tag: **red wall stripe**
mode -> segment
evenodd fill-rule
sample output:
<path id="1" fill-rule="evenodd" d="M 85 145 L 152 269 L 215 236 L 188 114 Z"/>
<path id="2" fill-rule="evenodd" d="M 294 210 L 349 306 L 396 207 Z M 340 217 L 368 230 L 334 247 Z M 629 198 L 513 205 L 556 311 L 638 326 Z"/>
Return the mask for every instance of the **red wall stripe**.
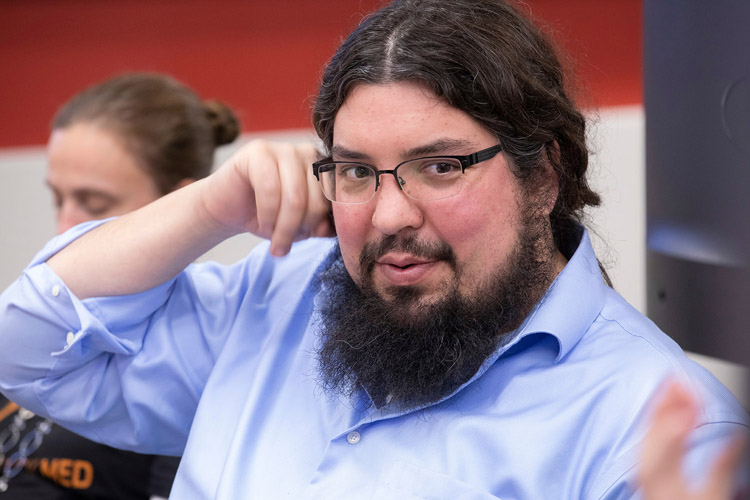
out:
<path id="1" fill-rule="evenodd" d="M 221 98 L 239 111 L 246 132 L 310 126 L 310 108 L 322 66 L 345 35 L 354 27 L 363 14 L 381 3 L 377 0 L 320 0 L 313 2 L 274 0 L 197 0 L 134 2 L 127 0 L 28 0 L 24 1 L 0 0 L 0 147 L 44 144 L 47 140 L 49 121 L 60 104 L 84 87 L 124 71 L 146 70 L 166 72 L 194 87 L 203 97 Z M 532 0 L 525 6 L 556 31 L 555 37 L 576 59 L 575 67 L 585 90 L 580 96 L 584 104 L 601 106 L 642 102 L 641 65 L 641 0 Z"/>

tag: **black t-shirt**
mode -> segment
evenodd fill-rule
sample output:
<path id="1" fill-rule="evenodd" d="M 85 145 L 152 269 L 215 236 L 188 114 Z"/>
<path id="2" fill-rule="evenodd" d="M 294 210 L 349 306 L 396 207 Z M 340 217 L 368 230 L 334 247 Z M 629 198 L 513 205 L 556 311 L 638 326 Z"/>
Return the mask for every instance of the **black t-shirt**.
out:
<path id="1" fill-rule="evenodd" d="M 57 425 L 53 425 L 37 450 L 30 454 L 23 469 L 9 481 L 7 491 L 0 494 L 0 500 L 19 500 L 107 499 L 120 500 L 147 499 L 153 495 L 168 497 L 180 458 L 139 454 L 106 446 L 86 439 Z M 10 426 L 18 411 L 16 406 L 0 394 L 0 435 Z M 35 416 L 26 421 L 26 426 L 20 435 L 21 439 L 35 428 L 43 419 Z M 17 445 L 6 452 L 6 461 L 18 449 Z"/>

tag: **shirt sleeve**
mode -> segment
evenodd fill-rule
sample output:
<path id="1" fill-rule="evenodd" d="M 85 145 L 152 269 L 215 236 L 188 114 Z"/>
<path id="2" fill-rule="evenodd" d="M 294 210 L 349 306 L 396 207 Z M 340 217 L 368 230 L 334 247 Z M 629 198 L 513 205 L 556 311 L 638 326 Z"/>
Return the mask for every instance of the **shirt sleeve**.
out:
<path id="1" fill-rule="evenodd" d="M 40 415 L 50 416 L 61 425 L 89 438 L 117 447 L 147 453 L 181 455 L 202 390 L 229 331 L 247 287 L 247 275 L 252 272 L 252 260 L 241 261 L 233 266 L 222 266 L 216 263 L 194 264 L 170 281 L 145 292 L 126 296 L 78 299 L 45 262 L 48 258 L 78 237 L 102 222 L 80 225 L 52 240 L 34 259 L 21 276 L 0 297 L 0 389 L 14 401 Z"/>

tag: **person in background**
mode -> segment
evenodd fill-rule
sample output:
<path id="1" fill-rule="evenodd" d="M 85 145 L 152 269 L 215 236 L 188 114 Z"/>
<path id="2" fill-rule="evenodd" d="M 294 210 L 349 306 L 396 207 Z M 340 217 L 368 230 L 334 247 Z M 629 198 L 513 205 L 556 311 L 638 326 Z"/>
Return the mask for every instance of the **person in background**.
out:
<path id="1" fill-rule="evenodd" d="M 207 176 L 211 171 L 216 147 L 232 142 L 240 133 L 238 118 L 225 104 L 214 100 L 203 101 L 192 90 L 169 76 L 149 73 L 133 73 L 122 75 L 90 87 L 64 104 L 53 119 L 49 142 L 47 183 L 54 197 L 58 234 L 85 221 L 121 215 L 145 205 L 166 194 Z M 100 498 L 130 500 L 168 497 L 180 457 L 139 454 L 106 446 L 86 439 L 31 413 L 0 395 L 0 499 L 89 499 Z"/>

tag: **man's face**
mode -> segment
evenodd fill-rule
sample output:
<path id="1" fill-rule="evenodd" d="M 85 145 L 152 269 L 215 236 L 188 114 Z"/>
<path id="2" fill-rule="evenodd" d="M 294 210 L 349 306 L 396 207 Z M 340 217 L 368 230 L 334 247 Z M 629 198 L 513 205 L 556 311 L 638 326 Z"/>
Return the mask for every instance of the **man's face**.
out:
<path id="1" fill-rule="evenodd" d="M 352 396 L 364 389 L 376 405 L 390 404 L 409 410 L 440 400 L 467 381 L 525 317 L 547 289 L 564 262 L 555 249 L 550 229 L 549 212 L 554 204 L 554 178 L 543 165 L 535 173 L 536 188 L 522 188 L 512 174 L 503 155 L 467 168 L 460 193 L 434 201 L 414 201 L 399 189 L 393 176 L 382 175 L 380 188 L 372 201 L 357 205 L 332 204 L 342 259 L 335 256 L 321 277 L 323 291 L 320 360 L 322 383 L 332 392 Z M 460 110 L 450 107 L 413 82 L 384 85 L 363 84 L 354 88 L 337 115 L 334 128 L 333 159 L 363 162 L 388 171 L 403 161 L 425 156 L 470 154 L 498 144 L 494 135 Z"/>
<path id="2" fill-rule="evenodd" d="M 393 176 L 383 175 L 377 194 L 369 202 L 357 205 L 332 204 L 341 257 L 334 254 L 321 279 L 322 287 L 320 368 L 323 385 L 332 392 L 352 396 L 364 388 L 374 404 L 411 409 L 443 399 L 471 377 L 537 303 L 565 262 L 554 247 L 549 218 L 556 192 L 554 174 L 542 164 L 534 173 L 533 187 L 520 187 L 502 154 L 466 169 L 461 191 L 453 196 L 433 201 L 415 201 L 400 191 Z M 415 83 L 383 85 L 362 84 L 353 89 L 335 118 L 332 154 L 334 159 L 368 163 L 381 170 L 390 170 L 403 161 L 425 156 L 470 154 L 498 144 L 497 138 L 465 113 L 445 104 Z"/>
<path id="3" fill-rule="evenodd" d="M 521 189 L 508 167 L 505 157 L 501 154 L 467 169 L 462 190 L 452 197 L 430 201 L 416 201 L 404 195 L 391 175 L 383 175 L 376 195 L 371 201 L 360 205 L 333 204 L 334 219 L 344 263 L 353 280 L 361 287 L 364 283 L 386 300 L 396 297 L 401 290 L 410 289 L 417 302 L 424 305 L 438 301 L 448 287 L 472 298 L 482 283 L 504 266 L 518 241 L 522 218 Z M 381 170 L 392 169 L 400 162 L 422 156 L 470 154 L 495 145 L 498 141 L 491 132 L 465 113 L 444 103 L 418 84 L 405 82 L 385 85 L 361 84 L 352 90 L 336 116 L 332 151 L 334 160 L 350 160 L 368 163 Z M 451 249 L 455 263 L 436 252 L 420 251 L 421 247 Z M 395 248 L 378 248 L 378 244 L 391 235 L 396 238 Z M 410 239 L 417 242 L 416 248 L 399 244 Z M 363 253 L 368 257 L 361 263 Z"/>

